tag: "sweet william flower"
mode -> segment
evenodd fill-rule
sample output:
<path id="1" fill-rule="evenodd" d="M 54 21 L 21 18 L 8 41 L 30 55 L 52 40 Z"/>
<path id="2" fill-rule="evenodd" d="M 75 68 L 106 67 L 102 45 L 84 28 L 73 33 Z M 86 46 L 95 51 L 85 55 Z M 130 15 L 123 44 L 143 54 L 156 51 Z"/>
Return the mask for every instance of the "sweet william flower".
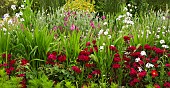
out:
<path id="1" fill-rule="evenodd" d="M 77 73 L 80 74 L 82 72 L 78 66 L 72 66 L 72 70 Z"/>
<path id="2" fill-rule="evenodd" d="M 162 85 L 166 88 L 170 88 L 170 82 L 166 82 Z"/>
<path id="3" fill-rule="evenodd" d="M 120 64 L 114 64 L 113 63 L 112 68 L 117 69 L 121 67 Z"/>
<path id="4" fill-rule="evenodd" d="M 94 78 L 93 77 L 93 75 L 89 74 L 88 77 L 90 79 Z"/>
<path id="5" fill-rule="evenodd" d="M 133 68 L 130 69 L 130 74 L 129 72 L 130 76 L 133 76 L 137 75 L 137 71 Z"/>
<path id="6" fill-rule="evenodd" d="M 60 55 L 57 57 L 60 62 L 62 62 L 66 61 L 66 55 Z"/>
<path id="7" fill-rule="evenodd" d="M 96 70 L 92 71 L 92 74 L 95 75 L 100 75 L 101 73 L 101 71 L 99 70 Z"/>
<path id="8" fill-rule="evenodd" d="M 24 59 L 21 60 L 21 65 L 26 65 L 28 62 L 28 60 Z"/>
<path id="9" fill-rule="evenodd" d="M 149 44 L 145 44 L 144 47 L 146 50 L 151 50 L 152 49 L 150 45 Z"/>
<path id="10" fill-rule="evenodd" d="M 170 67 L 170 64 L 169 63 L 164 65 L 167 67 Z"/>
<path id="11" fill-rule="evenodd" d="M 151 70 L 151 74 L 152 78 L 154 78 L 158 76 L 158 72 L 155 70 Z"/>
<path id="12" fill-rule="evenodd" d="M 127 36 L 122 37 L 124 38 L 124 41 L 129 41 L 131 39 L 129 38 L 131 37 Z"/>
<path id="13" fill-rule="evenodd" d="M 154 84 L 154 88 L 161 88 L 159 84 Z"/>

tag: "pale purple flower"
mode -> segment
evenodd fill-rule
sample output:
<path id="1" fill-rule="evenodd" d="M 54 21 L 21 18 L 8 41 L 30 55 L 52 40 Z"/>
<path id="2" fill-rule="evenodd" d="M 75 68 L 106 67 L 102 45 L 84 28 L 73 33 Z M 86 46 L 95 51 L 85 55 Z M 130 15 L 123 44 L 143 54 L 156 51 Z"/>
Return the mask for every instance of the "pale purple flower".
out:
<path id="1" fill-rule="evenodd" d="M 76 27 L 73 23 L 70 28 L 70 30 L 75 30 Z"/>

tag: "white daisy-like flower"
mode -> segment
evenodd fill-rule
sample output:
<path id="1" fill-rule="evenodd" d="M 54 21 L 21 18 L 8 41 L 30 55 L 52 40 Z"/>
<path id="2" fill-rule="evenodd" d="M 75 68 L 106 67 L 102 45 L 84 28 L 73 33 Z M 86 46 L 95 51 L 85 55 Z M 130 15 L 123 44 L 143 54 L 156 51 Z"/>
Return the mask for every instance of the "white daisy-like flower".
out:
<path id="1" fill-rule="evenodd" d="M 110 35 L 108 35 L 108 39 L 111 39 L 112 36 Z"/>
<path id="2" fill-rule="evenodd" d="M 103 50 L 104 48 L 104 46 L 100 46 L 100 48 L 98 49 Z"/>
<path id="3" fill-rule="evenodd" d="M 102 29 L 101 29 L 98 34 L 99 35 L 101 35 L 102 34 L 104 30 Z"/>
<path id="4" fill-rule="evenodd" d="M 132 5 L 130 4 L 126 5 L 130 7 Z"/>
<path id="5" fill-rule="evenodd" d="M 167 49 L 168 48 L 170 47 L 167 45 L 162 45 L 162 47 Z"/>
<path id="6" fill-rule="evenodd" d="M 108 31 L 106 30 L 104 33 L 104 35 L 108 35 Z"/>
<path id="7" fill-rule="evenodd" d="M 107 25 L 107 22 L 104 22 L 103 25 Z"/>
<path id="8" fill-rule="evenodd" d="M 132 17 L 132 14 L 130 12 L 126 12 L 126 14 L 128 17 Z"/>
<path id="9" fill-rule="evenodd" d="M 160 43 L 163 44 L 166 42 L 164 40 L 160 40 Z"/>
<path id="10" fill-rule="evenodd" d="M 141 67 L 138 67 L 138 70 L 139 72 L 143 71 Z"/>
<path id="11" fill-rule="evenodd" d="M 11 9 L 14 10 L 16 10 L 16 5 L 11 5 Z"/>
<path id="12" fill-rule="evenodd" d="M 21 5 L 21 8 L 24 8 L 24 5 Z"/>
<path id="13" fill-rule="evenodd" d="M 154 65 L 150 63 L 147 63 L 146 66 L 148 68 L 154 67 Z"/>
<path id="14" fill-rule="evenodd" d="M 130 12 L 132 12 L 132 9 L 130 9 Z"/>
<path id="15" fill-rule="evenodd" d="M 139 62 L 140 60 L 139 56 L 138 58 L 135 59 L 135 62 Z"/>
<path id="16" fill-rule="evenodd" d="M 141 56 L 146 56 L 146 52 L 145 51 L 141 51 L 140 55 L 141 53 Z"/>

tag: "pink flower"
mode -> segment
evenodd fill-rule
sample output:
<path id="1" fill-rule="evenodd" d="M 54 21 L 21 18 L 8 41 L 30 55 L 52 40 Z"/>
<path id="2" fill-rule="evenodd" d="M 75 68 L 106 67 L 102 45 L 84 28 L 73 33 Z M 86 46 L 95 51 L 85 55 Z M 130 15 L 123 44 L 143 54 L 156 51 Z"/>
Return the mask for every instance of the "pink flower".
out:
<path id="1" fill-rule="evenodd" d="M 90 21 L 90 25 L 94 30 L 95 26 L 93 21 Z"/>
<path id="2" fill-rule="evenodd" d="M 106 16 L 102 16 L 102 20 L 105 20 L 106 18 Z"/>
<path id="3" fill-rule="evenodd" d="M 167 72 L 168 76 L 170 76 L 170 72 Z"/>
<path id="4" fill-rule="evenodd" d="M 154 84 L 154 87 L 157 88 L 161 88 L 159 84 Z"/>
<path id="5" fill-rule="evenodd" d="M 88 77 L 89 79 L 93 78 L 93 75 L 89 74 Z"/>
<path id="6" fill-rule="evenodd" d="M 70 30 L 75 30 L 76 28 L 76 27 L 73 23 L 70 28 Z"/>
<path id="7" fill-rule="evenodd" d="M 56 60 L 57 58 L 55 54 L 49 54 L 48 56 L 48 60 Z"/>
<path id="8" fill-rule="evenodd" d="M 99 70 L 95 70 L 91 73 L 94 75 L 100 75 L 101 73 L 101 71 Z"/>
<path id="9" fill-rule="evenodd" d="M 164 66 L 169 67 L 170 67 L 170 64 L 169 63 Z"/>
<path id="10" fill-rule="evenodd" d="M 170 82 L 165 82 L 163 85 L 164 87 L 169 88 L 170 88 Z"/>
<path id="11" fill-rule="evenodd" d="M 90 42 L 88 42 L 87 41 L 86 46 L 90 46 Z"/>
<path id="12" fill-rule="evenodd" d="M 80 68 L 76 66 L 72 66 L 72 70 L 77 73 L 80 74 L 81 72 Z"/>

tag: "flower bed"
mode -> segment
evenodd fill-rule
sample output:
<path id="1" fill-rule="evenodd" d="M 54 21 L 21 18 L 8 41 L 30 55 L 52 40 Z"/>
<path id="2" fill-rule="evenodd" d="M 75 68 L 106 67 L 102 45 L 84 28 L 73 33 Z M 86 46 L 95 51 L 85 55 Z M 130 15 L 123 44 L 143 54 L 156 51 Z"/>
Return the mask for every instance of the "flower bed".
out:
<path id="1" fill-rule="evenodd" d="M 169 15 L 168 11 L 159 13 L 159 12 L 150 11 L 150 13 L 145 15 L 134 16 L 125 8 L 121 13 L 116 16 L 110 15 L 99 16 L 94 13 L 82 11 L 66 11 L 63 9 L 58 9 L 54 14 L 46 14 L 38 12 L 35 14 L 29 7 L 30 2 L 26 2 L 25 7 L 20 10 L 13 19 L 10 19 L 9 15 L 5 14 L 0 26 L 0 56 L 1 54 L 0 61 L 0 85 L 4 87 L 29 88 L 31 87 L 36 88 L 42 87 L 43 88 L 60 88 L 64 87 L 73 88 L 89 88 L 100 87 L 104 88 L 109 87 L 113 88 L 122 87 L 132 88 L 141 87 L 154 88 L 170 87 L 170 69 L 169 35 L 170 37 L 169 28 L 170 28 L 168 15 Z"/>

